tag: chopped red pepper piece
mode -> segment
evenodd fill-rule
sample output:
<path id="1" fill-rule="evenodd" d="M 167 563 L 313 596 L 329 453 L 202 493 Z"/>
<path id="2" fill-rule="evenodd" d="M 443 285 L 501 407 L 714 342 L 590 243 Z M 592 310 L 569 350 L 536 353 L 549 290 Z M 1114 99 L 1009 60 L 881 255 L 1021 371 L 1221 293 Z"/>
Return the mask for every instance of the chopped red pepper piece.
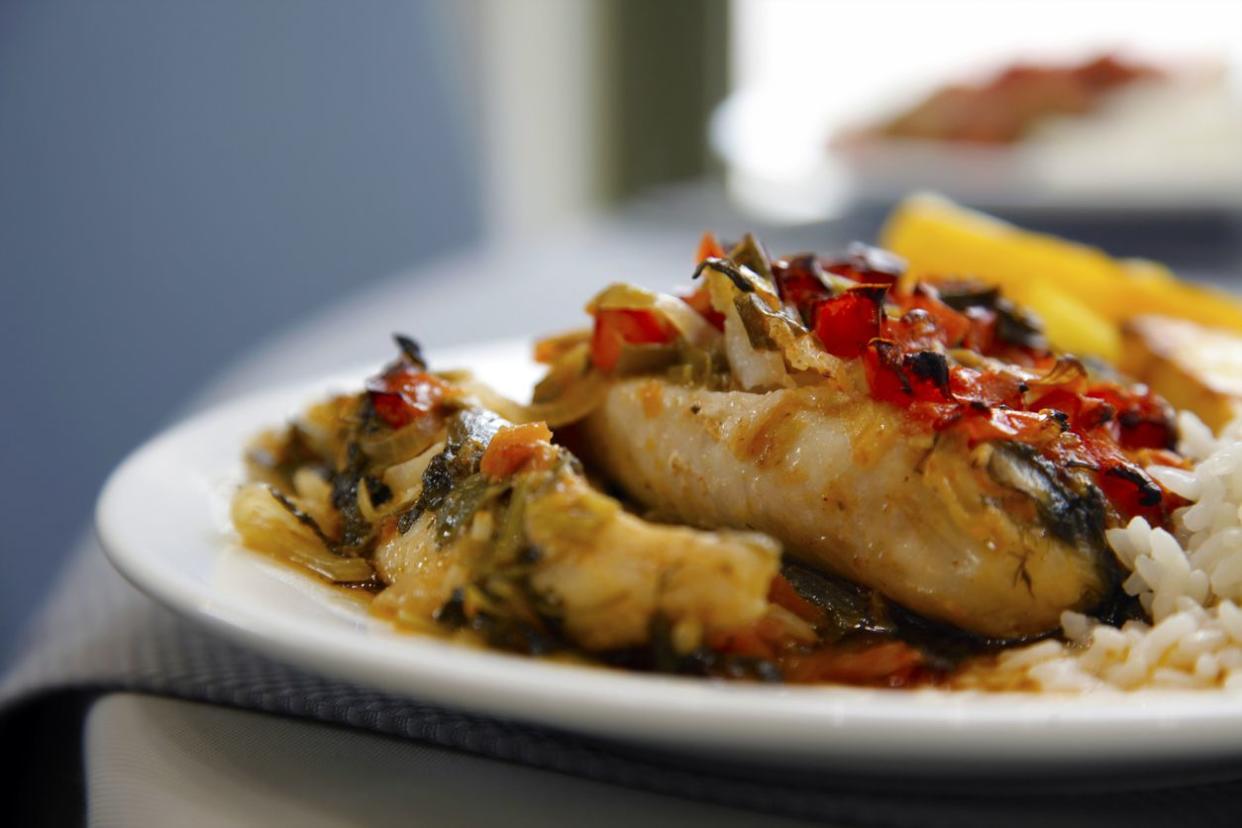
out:
<path id="1" fill-rule="evenodd" d="M 1125 449 L 1174 449 L 1177 435 L 1171 408 L 1162 400 L 1154 395 L 1143 385 L 1131 391 L 1114 385 L 1096 385 L 1086 390 L 1086 397 L 1104 401 L 1115 409 L 1119 443 Z"/>
<path id="2" fill-rule="evenodd" d="M 826 613 L 821 609 L 798 593 L 794 587 L 784 575 L 777 574 L 771 582 L 767 599 L 772 603 L 782 607 L 801 619 L 811 624 L 820 624 L 826 622 Z"/>
<path id="3" fill-rule="evenodd" d="M 724 331 L 725 315 L 717 311 L 711 306 L 710 294 L 706 284 L 702 284 L 693 293 L 680 297 L 703 318 L 718 330 Z"/>
<path id="4" fill-rule="evenodd" d="M 934 289 L 926 286 L 918 285 L 912 294 L 908 304 L 910 308 L 915 308 L 925 311 L 934 321 L 939 331 L 939 340 L 948 347 L 958 347 L 972 330 L 972 322 L 966 315 L 953 309 L 940 300 Z"/>
<path id="5" fill-rule="evenodd" d="M 1002 408 L 985 408 L 968 410 L 962 417 L 960 427 L 966 435 L 970 445 L 997 440 L 1017 441 L 1038 447 L 1056 439 L 1062 432 L 1062 428 L 1055 418 L 1042 412 L 1018 411 Z"/>
<path id="6" fill-rule="evenodd" d="M 492 479 L 502 479 L 525 467 L 529 468 L 532 461 L 541 455 L 545 448 L 549 448 L 553 434 L 544 422 L 535 422 L 501 427 L 491 440 L 480 461 L 480 471 Z"/>
<path id="7" fill-rule="evenodd" d="M 613 309 L 596 310 L 591 350 L 592 362 L 601 371 L 610 373 L 615 367 L 625 344 L 665 344 L 675 341 L 677 330 L 658 313 L 649 309 Z"/>
<path id="8" fill-rule="evenodd" d="M 846 259 L 824 261 L 823 266 L 828 271 L 864 284 L 877 284 L 892 287 L 899 281 L 905 270 L 905 262 L 898 257 L 884 250 L 859 243 L 850 244 Z"/>
<path id="9" fill-rule="evenodd" d="M 890 341 L 877 339 L 867 345 L 864 355 L 864 367 L 871 394 L 875 399 L 902 407 L 908 407 L 913 401 L 913 390 L 900 364 L 900 356 L 897 346 Z"/>
<path id="10" fill-rule="evenodd" d="M 829 682 L 870 686 L 903 687 L 917 682 L 925 669 L 925 659 L 920 651 L 902 641 L 886 641 L 866 646 L 828 646 L 809 654 L 787 657 L 780 662 L 785 680 L 792 683 L 816 683 Z"/>
<path id="11" fill-rule="evenodd" d="M 1126 517 L 1142 516 L 1155 526 L 1164 524 L 1168 517 L 1163 490 L 1143 471 L 1125 461 L 1117 461 L 1101 469 L 1095 476 L 1095 483 L 1119 512 Z"/>
<path id="12" fill-rule="evenodd" d="M 735 630 L 715 633 L 709 637 L 707 642 L 710 648 L 721 652 L 750 658 L 774 660 L 778 654 L 782 640 L 785 636 L 785 631 L 765 616 L 750 626 Z"/>
<path id="13" fill-rule="evenodd" d="M 709 232 L 705 232 L 701 238 L 696 253 L 696 264 L 701 263 L 709 258 L 724 258 L 727 254 L 713 233 Z"/>
<path id="14" fill-rule="evenodd" d="M 951 396 L 959 402 L 976 408 L 981 404 L 989 407 L 1002 406 L 1015 409 L 1028 408 L 1023 403 L 1023 392 L 1026 387 L 1022 377 L 1009 372 L 997 371 L 982 371 L 955 365 L 950 371 L 950 384 Z M 1048 406 L 1041 405 L 1030 407 L 1034 410 L 1039 410 Z"/>
<path id="15" fill-rule="evenodd" d="M 779 260 L 772 263 L 773 279 L 778 295 L 784 304 L 796 311 L 801 318 L 809 323 L 813 323 L 815 307 L 821 302 L 831 297 L 832 292 L 824 278 L 823 270 L 817 258 L 812 255 L 802 255 L 789 260 Z"/>
<path id="16" fill-rule="evenodd" d="M 437 410 L 449 388 L 446 382 L 408 363 L 399 363 L 381 375 L 368 381 L 366 387 L 376 414 L 395 430 Z"/>
<path id="17" fill-rule="evenodd" d="M 841 358 L 853 358 L 861 355 L 871 340 L 879 335 L 882 310 L 883 292 L 863 287 L 845 291 L 839 295 L 822 301 L 815 308 L 815 332 L 829 353 Z"/>

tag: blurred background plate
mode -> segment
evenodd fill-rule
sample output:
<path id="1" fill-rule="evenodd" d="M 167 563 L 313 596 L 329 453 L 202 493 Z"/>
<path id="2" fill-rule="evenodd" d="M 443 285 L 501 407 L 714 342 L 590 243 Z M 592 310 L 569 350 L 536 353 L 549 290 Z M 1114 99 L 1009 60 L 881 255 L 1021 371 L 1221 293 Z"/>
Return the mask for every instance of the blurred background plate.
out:
<path id="1" fill-rule="evenodd" d="M 1137 117 L 1130 123 L 1110 123 L 1104 118 L 1057 125 L 1058 137 L 1016 145 L 980 145 L 908 138 L 881 138 L 849 146 L 831 146 L 834 124 L 831 118 L 804 116 L 798 130 L 776 130 L 767 125 L 788 123 L 781 95 L 754 89 L 735 92 L 714 112 L 710 134 L 713 148 L 726 166 L 731 193 L 741 206 L 771 220 L 810 221 L 833 217 L 846 207 L 888 206 L 912 191 L 931 190 L 981 209 L 1013 215 L 1018 213 L 1107 214 L 1132 218 L 1173 213 L 1242 213 L 1242 106 L 1214 91 L 1203 96 L 1222 99 L 1213 103 L 1190 100 L 1194 92 L 1179 101 L 1186 108 L 1211 111 L 1212 119 L 1200 119 L 1201 134 L 1189 136 L 1189 118 L 1182 120 L 1181 138 L 1166 128 L 1158 132 Z M 1168 90 L 1153 91 L 1153 97 L 1163 99 Z"/>
<path id="2" fill-rule="evenodd" d="M 894 2 L 814 4 L 779 0 L 737 0 L 731 20 L 731 93 L 715 112 L 710 127 L 711 145 L 724 164 L 731 195 L 754 214 L 777 220 L 815 221 L 862 207 L 890 204 L 912 190 L 933 189 L 978 208 L 1013 214 L 1055 213 L 1155 216 L 1164 213 L 1242 212 L 1242 97 L 1238 78 L 1242 46 L 1229 32 L 1242 29 L 1242 6 L 1197 2 L 1172 7 L 1077 3 L 1069 27 L 1059 5 L 1018 0 L 1004 4 L 958 1 L 930 4 Z"/>

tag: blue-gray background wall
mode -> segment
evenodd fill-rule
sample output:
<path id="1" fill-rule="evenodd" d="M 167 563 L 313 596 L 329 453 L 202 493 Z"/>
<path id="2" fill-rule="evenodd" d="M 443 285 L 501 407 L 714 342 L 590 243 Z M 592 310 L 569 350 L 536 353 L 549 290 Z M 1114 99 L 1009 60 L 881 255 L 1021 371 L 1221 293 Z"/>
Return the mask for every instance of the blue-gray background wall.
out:
<path id="1" fill-rule="evenodd" d="M 170 417 L 194 389 L 263 336 L 369 280 L 465 244 L 480 231 L 480 206 L 463 57 L 453 38 L 449 3 L 322 0 L 80 0 L 0 0 L 0 328 L 3 377 L 0 560 L 0 659 L 12 648 L 15 633 L 86 525 L 95 493 L 110 467 Z"/>

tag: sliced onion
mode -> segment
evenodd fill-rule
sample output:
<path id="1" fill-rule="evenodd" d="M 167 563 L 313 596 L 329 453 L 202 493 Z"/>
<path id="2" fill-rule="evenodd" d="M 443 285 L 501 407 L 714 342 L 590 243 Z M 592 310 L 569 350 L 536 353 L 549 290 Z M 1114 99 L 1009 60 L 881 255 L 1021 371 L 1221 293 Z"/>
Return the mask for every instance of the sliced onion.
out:
<path id="1" fill-rule="evenodd" d="M 372 580 L 374 573 L 368 561 L 360 558 L 339 556 L 328 549 L 312 529 L 303 524 L 273 497 L 268 487 L 260 484 L 249 484 L 239 489 L 231 504 L 231 516 L 245 546 L 254 550 L 312 571 L 324 578 L 335 583 L 362 583 Z"/>
<path id="2" fill-rule="evenodd" d="M 652 292 L 626 283 L 616 283 L 606 288 L 589 302 L 586 309 L 592 314 L 599 310 L 626 309 L 646 309 L 658 311 L 677 331 L 680 336 L 692 345 L 701 346 L 710 342 L 718 336 L 717 330 L 683 300 L 669 294 Z"/>
<path id="3" fill-rule="evenodd" d="M 592 371 L 566 387 L 558 397 L 544 402 L 536 402 L 524 407 L 520 422 L 544 422 L 550 427 L 554 428 L 570 424 L 583 419 L 602 404 L 611 381 L 597 372 Z"/>
<path id="4" fill-rule="evenodd" d="M 378 435 L 365 435 L 359 438 L 359 445 L 363 452 L 378 466 L 383 467 L 401 463 L 420 454 L 441 435 L 443 423 L 439 417 L 430 415 L 419 418 L 398 430 Z"/>
<path id="5" fill-rule="evenodd" d="M 732 372 L 744 389 L 751 390 L 777 388 L 787 384 L 788 377 L 783 356 L 780 352 L 772 350 L 759 350 L 754 347 L 735 306 L 730 303 L 725 312 L 725 351 Z"/>
<path id="6" fill-rule="evenodd" d="M 467 406 L 480 407 L 496 413 L 506 420 L 515 421 L 522 416 L 525 406 L 505 396 L 472 376 L 458 382 L 464 393 L 460 401 Z"/>
<path id="7" fill-rule="evenodd" d="M 678 330 L 681 336 L 689 343 L 696 346 L 704 346 L 713 341 L 719 335 L 718 331 L 685 301 L 677 297 L 663 293 L 657 293 L 654 307 Z"/>
<path id="8" fill-rule="evenodd" d="M 536 385 L 533 392 L 533 401 L 537 404 L 551 402 L 561 397 L 574 385 L 581 381 L 591 368 L 590 343 L 583 342 L 568 351 L 549 367 L 548 372 Z"/>
<path id="9" fill-rule="evenodd" d="M 584 309 L 593 316 L 598 310 L 621 309 L 645 309 L 654 307 L 656 293 L 640 287 L 626 283 L 613 283 L 605 288 L 588 302 Z"/>
<path id="10" fill-rule="evenodd" d="M 744 268 L 739 268 L 751 290 L 744 291 L 727 275 L 708 266 L 703 272 L 707 279 L 713 308 L 726 316 L 726 343 L 731 336 L 728 332 L 729 325 L 740 326 L 751 348 L 744 348 L 736 342 L 726 348 L 735 375 L 745 387 L 757 387 L 766 383 L 777 385 L 784 383 L 785 375 L 773 367 L 775 361 L 765 357 L 751 357 L 747 350 L 762 354 L 779 353 L 783 359 L 785 370 L 791 372 L 810 372 L 827 376 L 839 369 L 840 361 L 825 351 L 820 342 L 799 323 L 786 316 L 782 304 L 769 283 Z M 753 312 L 745 320 L 737 310 L 737 302 L 748 299 L 756 304 Z M 756 345 L 767 342 L 767 349 Z M 759 384 L 754 386 L 748 385 L 747 380 Z M 734 365 L 734 358 L 740 360 L 740 365 Z"/>

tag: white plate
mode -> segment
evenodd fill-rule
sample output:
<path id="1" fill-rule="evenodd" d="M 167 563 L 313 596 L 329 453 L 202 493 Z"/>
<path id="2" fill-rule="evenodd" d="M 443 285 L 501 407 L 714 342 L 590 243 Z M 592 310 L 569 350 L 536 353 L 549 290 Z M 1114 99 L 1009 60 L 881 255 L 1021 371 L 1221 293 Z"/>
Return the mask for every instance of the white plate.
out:
<path id="1" fill-rule="evenodd" d="M 127 459 L 106 484 L 96 511 L 99 532 L 110 559 L 133 583 L 159 601 L 233 639 L 278 659 L 365 685 L 458 708 L 662 748 L 729 759 L 938 773 L 985 769 L 1001 774 L 1072 764 L 1077 767 L 1242 756 L 1242 699 L 1221 693 L 1150 692 L 1079 697 L 997 695 L 734 684 L 561 665 L 506 654 L 478 651 L 395 631 L 369 617 L 361 603 L 236 546 L 228 521 L 228 500 L 241 475 L 240 455 L 247 440 L 260 428 L 277 424 L 327 392 L 356 389 L 361 375 L 246 398 L 198 416 L 153 439 Z M 439 355 L 436 366 L 471 365 L 483 379 L 514 395 L 521 395 L 536 371 L 520 344 L 499 344 Z"/>

